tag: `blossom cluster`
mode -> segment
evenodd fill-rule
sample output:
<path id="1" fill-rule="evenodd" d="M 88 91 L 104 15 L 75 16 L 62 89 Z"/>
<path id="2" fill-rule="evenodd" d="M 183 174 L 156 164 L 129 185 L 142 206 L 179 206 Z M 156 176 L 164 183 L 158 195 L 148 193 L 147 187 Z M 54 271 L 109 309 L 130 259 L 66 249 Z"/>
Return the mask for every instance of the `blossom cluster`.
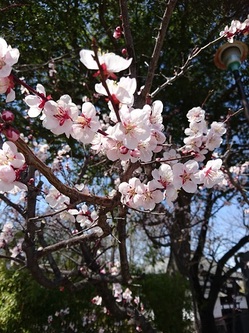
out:
<path id="1" fill-rule="evenodd" d="M 135 177 L 131 178 L 128 182 L 122 182 L 119 186 L 119 190 L 122 196 L 120 201 L 130 207 L 138 209 L 142 207 L 148 210 L 154 209 L 155 205 L 165 199 L 171 205 L 178 195 L 180 188 L 189 193 L 193 193 L 197 191 L 198 185 L 201 185 L 210 188 L 222 182 L 224 178 L 223 172 L 221 171 L 222 159 L 209 160 L 205 165 L 203 162 L 207 153 L 219 147 L 222 141 L 221 137 L 226 131 L 223 123 L 213 122 L 210 129 L 207 129 L 207 125 L 205 121 L 205 111 L 199 107 L 194 107 L 186 114 L 189 121 L 189 127 L 185 131 L 187 138 L 184 139 L 185 146 L 181 148 L 178 152 L 172 149 L 170 151 L 163 154 L 163 158 L 156 160 L 162 165 L 152 170 L 152 175 L 153 179 L 146 184 L 141 182 L 139 178 Z M 188 156 L 187 162 L 183 163 L 180 160 L 184 157 Z M 182 156 L 178 153 L 181 152 Z"/>
<path id="2" fill-rule="evenodd" d="M 23 154 L 18 152 L 15 144 L 11 141 L 7 141 L 2 144 L 2 149 L 0 149 L 0 193 L 19 190 L 26 190 L 26 185 L 19 181 L 21 173 L 25 168 L 25 159 Z"/>
<path id="3" fill-rule="evenodd" d="M 229 41 L 227 42 L 233 43 L 234 37 L 239 34 L 246 35 L 249 33 L 249 15 L 248 15 L 244 22 L 242 22 L 238 20 L 233 20 L 230 25 L 230 26 L 227 25 L 224 29 L 224 30 L 220 32 L 220 36 L 226 37 L 225 38 Z"/>
<path id="4" fill-rule="evenodd" d="M 92 209 L 92 211 L 86 204 L 82 204 L 76 209 L 68 209 L 70 202 L 70 198 L 62 194 L 56 189 L 52 186 L 48 191 L 47 195 L 45 197 L 46 202 L 48 203 L 53 210 L 59 212 L 60 218 L 66 221 L 79 224 L 81 229 L 88 234 L 94 233 L 100 236 L 102 235 L 102 229 L 99 227 L 97 225 L 98 214 L 96 210 Z M 80 191 L 85 194 L 89 194 L 89 190 L 82 184 L 75 187 Z M 78 231 L 74 229 L 72 231 L 74 235 Z"/>
<path id="5" fill-rule="evenodd" d="M 13 79 L 11 74 L 12 68 L 12 66 L 16 63 L 17 63 L 19 56 L 19 51 L 17 48 L 13 48 L 9 45 L 7 45 L 6 41 L 2 38 L 0 38 L 0 93 L 6 93 L 7 95 L 6 102 L 9 102 L 14 100 L 15 99 L 14 84 Z"/>
<path id="6" fill-rule="evenodd" d="M 194 107 L 186 114 L 190 125 L 185 131 L 186 136 L 183 147 L 177 150 L 165 150 L 166 140 L 162 118 L 163 106 L 161 101 L 157 100 L 140 108 L 134 107 L 134 95 L 137 90 L 137 83 L 135 78 L 123 77 L 117 80 L 116 73 L 126 70 L 131 65 L 132 59 L 125 59 L 113 53 L 96 53 L 92 51 L 82 49 L 80 53 L 80 60 L 88 69 L 98 71 L 93 75 L 101 77 L 101 82 L 95 85 L 95 89 L 98 94 L 108 99 L 109 119 L 104 122 L 99 117 L 95 107 L 90 101 L 84 102 L 80 111 L 69 95 L 62 95 L 59 100 L 54 101 L 51 96 L 46 96 L 45 88 L 41 84 L 37 84 L 36 91 L 32 90 L 32 94 L 27 95 L 24 100 L 29 108 L 28 115 L 33 118 L 41 115 L 42 125 L 56 135 L 64 134 L 68 137 L 72 137 L 83 144 L 91 144 L 91 149 L 97 154 L 104 154 L 111 161 L 120 160 L 124 167 L 127 162 L 140 162 L 143 169 L 143 164 L 150 163 L 156 158 L 156 168 L 152 169 L 152 179 L 147 183 L 136 177 L 131 177 L 128 181 L 119 184 L 118 189 L 121 194 L 121 202 L 131 208 L 153 210 L 156 204 L 166 200 L 170 205 L 177 198 L 179 190 L 183 189 L 187 192 L 192 193 L 196 192 L 199 185 L 209 188 L 222 182 L 223 174 L 220 169 L 222 163 L 221 159 L 211 160 L 205 164 L 207 153 L 219 147 L 222 141 L 221 137 L 225 132 L 224 124 L 216 122 L 212 123 L 209 129 L 205 120 L 205 111 L 200 107 Z M 71 221 L 77 221 L 84 229 L 93 224 L 97 219 L 97 212 L 89 210 L 85 203 L 80 209 L 66 210 L 70 200 L 55 189 L 51 189 L 46 199 L 52 208 L 58 210 L 63 210 L 63 217 Z M 11 190 L 17 184 L 16 169 L 23 167 L 25 161 L 22 155 L 17 153 L 14 143 L 5 143 L 2 156 L 6 155 L 5 150 L 11 151 L 12 157 L 1 158 L 0 185 L 6 191 Z M 156 154 L 160 154 L 158 159 Z"/>
<path id="7" fill-rule="evenodd" d="M 13 233 L 13 223 L 11 222 L 6 222 L 4 225 L 2 230 L 0 234 L 0 248 L 4 248 L 6 244 L 8 244 L 12 241 L 14 236 Z"/>

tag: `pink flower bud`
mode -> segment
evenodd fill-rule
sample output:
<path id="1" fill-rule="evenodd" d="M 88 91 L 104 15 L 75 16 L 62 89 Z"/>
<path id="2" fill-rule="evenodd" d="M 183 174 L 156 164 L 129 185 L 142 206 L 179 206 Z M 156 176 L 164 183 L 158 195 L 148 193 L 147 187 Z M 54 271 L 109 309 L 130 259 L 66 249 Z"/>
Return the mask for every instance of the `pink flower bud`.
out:
<path id="1" fill-rule="evenodd" d="M 4 110 L 1 115 L 2 120 L 5 122 L 13 122 L 15 117 L 13 113 L 11 111 L 5 110 Z"/>
<path id="2" fill-rule="evenodd" d="M 125 48 L 123 48 L 121 52 L 122 52 L 122 55 L 126 56 L 127 54 L 127 49 Z"/>
<path id="3" fill-rule="evenodd" d="M 119 25 L 118 27 L 116 27 L 114 32 L 113 35 L 114 38 L 117 39 L 121 38 L 122 34 L 122 29 Z"/>
<path id="4" fill-rule="evenodd" d="M 12 127 L 10 127 L 6 129 L 5 134 L 8 139 L 12 141 L 16 141 L 18 140 L 20 136 L 20 132 Z"/>
<path id="5" fill-rule="evenodd" d="M 119 149 L 120 153 L 123 154 L 127 154 L 129 149 L 127 147 L 123 146 L 122 145 Z"/>

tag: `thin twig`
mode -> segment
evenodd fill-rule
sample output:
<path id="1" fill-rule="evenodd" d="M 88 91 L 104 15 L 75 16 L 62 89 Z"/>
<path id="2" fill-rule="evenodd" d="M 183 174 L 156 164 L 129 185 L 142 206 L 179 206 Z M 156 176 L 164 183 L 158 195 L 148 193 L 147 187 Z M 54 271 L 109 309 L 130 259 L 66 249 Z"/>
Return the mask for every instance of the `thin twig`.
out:
<path id="1" fill-rule="evenodd" d="M 185 63 L 179 69 L 175 75 L 171 77 L 166 78 L 166 81 L 154 91 L 150 94 L 151 98 L 153 98 L 162 90 L 167 86 L 170 85 L 177 79 L 184 74 L 189 67 L 191 61 L 196 57 L 204 50 L 210 46 L 216 43 L 222 39 L 223 37 L 221 36 L 202 47 L 200 48 L 195 48 L 189 55 Z"/>

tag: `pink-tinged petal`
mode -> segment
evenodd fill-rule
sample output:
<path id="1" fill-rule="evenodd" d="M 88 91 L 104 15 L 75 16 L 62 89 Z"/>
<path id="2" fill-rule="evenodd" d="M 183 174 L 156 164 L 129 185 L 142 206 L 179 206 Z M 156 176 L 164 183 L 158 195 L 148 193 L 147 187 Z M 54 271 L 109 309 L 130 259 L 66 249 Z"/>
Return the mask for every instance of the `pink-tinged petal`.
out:
<path id="1" fill-rule="evenodd" d="M 90 50 L 86 50 L 84 49 L 80 51 L 80 60 L 88 69 L 93 70 L 98 70 L 98 66 L 96 62 L 93 57 L 94 57 L 94 52 Z"/>
<path id="2" fill-rule="evenodd" d="M 186 182 L 182 185 L 182 187 L 185 191 L 189 193 L 193 193 L 196 192 L 197 188 L 196 182 L 195 184 L 193 181 L 188 181 Z"/>
<path id="3" fill-rule="evenodd" d="M 6 41 L 2 38 L 0 36 L 0 58 L 4 57 L 7 51 L 8 46 Z"/>
<path id="4" fill-rule="evenodd" d="M 18 61 L 20 54 L 19 50 L 17 48 L 13 48 L 13 49 L 9 46 L 8 50 L 5 57 L 5 60 L 8 65 L 13 66 Z"/>
<path id="5" fill-rule="evenodd" d="M 37 96 L 33 95 L 29 95 L 25 97 L 24 100 L 27 105 L 31 107 L 38 107 L 41 103 L 41 99 Z"/>
<path id="6" fill-rule="evenodd" d="M 38 83 L 36 87 L 36 91 L 39 92 L 39 93 L 44 95 L 45 96 L 46 96 L 46 92 L 44 86 L 43 85 Z"/>
<path id="7" fill-rule="evenodd" d="M 114 73 L 122 71 L 126 69 L 131 65 L 132 59 L 133 58 L 128 59 L 128 60 L 121 57 L 113 53 L 106 53 L 108 54 L 104 54 L 102 58 L 104 63 L 106 64 L 108 72 L 112 72 Z"/>
<path id="8" fill-rule="evenodd" d="M 6 102 L 13 102 L 11 101 L 15 100 L 15 95 L 16 97 L 15 92 L 13 89 L 10 89 L 10 91 L 7 95 L 6 100 Z"/>
<path id="9" fill-rule="evenodd" d="M 0 165 L 0 179 L 4 182 L 9 183 L 13 183 L 16 179 L 16 174 L 13 168 L 9 165 Z"/>
<path id="10" fill-rule="evenodd" d="M 34 107 L 31 107 L 28 111 L 28 113 L 29 117 L 34 118 L 40 115 L 41 111 L 41 109 L 37 107 L 38 108 Z"/>
<path id="11" fill-rule="evenodd" d="M 10 74 L 12 70 L 12 67 L 10 65 L 6 64 L 1 68 L 0 69 L 0 77 L 8 77 Z"/>

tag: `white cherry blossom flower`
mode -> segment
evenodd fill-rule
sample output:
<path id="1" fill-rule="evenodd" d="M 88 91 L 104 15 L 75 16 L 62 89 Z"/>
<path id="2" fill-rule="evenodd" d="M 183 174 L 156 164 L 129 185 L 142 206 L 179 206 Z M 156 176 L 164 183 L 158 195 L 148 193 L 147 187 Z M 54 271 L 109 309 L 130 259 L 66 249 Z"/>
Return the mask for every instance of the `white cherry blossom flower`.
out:
<path id="1" fill-rule="evenodd" d="M 132 295 L 132 291 L 128 288 L 126 288 L 124 292 L 122 294 L 123 299 L 128 303 L 129 303 L 131 302 L 133 298 Z"/>
<path id="2" fill-rule="evenodd" d="M 163 158 L 159 161 L 163 162 L 166 162 L 167 164 L 172 165 L 177 163 L 181 156 L 175 149 L 171 149 L 163 153 Z"/>
<path id="3" fill-rule="evenodd" d="M 82 106 L 82 113 L 78 117 L 72 126 L 71 136 L 77 140 L 86 144 L 92 142 L 93 138 L 94 138 L 95 134 L 100 127 L 99 117 L 97 115 L 96 117 L 96 112 L 95 108 L 93 104 L 89 102 L 85 102 Z"/>
<path id="4" fill-rule="evenodd" d="M 59 135 L 64 133 L 68 137 L 70 136 L 72 129 L 73 122 L 78 118 L 79 111 L 77 106 L 73 103 L 69 95 L 64 95 L 56 102 L 51 100 L 47 102 L 44 106 L 44 114 L 45 116 L 43 120 L 43 126 L 48 129 L 54 134 Z"/>
<path id="5" fill-rule="evenodd" d="M 10 102 L 14 100 L 15 98 L 15 91 L 13 90 L 14 86 L 14 83 L 11 75 L 7 77 L 0 77 L 0 92 L 1 94 L 5 93 L 6 95 L 6 102 Z"/>
<path id="6" fill-rule="evenodd" d="M 10 74 L 12 70 L 12 66 L 16 63 L 17 63 L 19 56 L 19 50 L 16 48 L 11 48 L 13 47 L 7 45 L 6 41 L 2 38 L 0 38 L 0 77 L 8 77 Z"/>
<path id="7" fill-rule="evenodd" d="M 23 154 L 18 152 L 17 149 L 16 145 L 12 142 L 11 141 L 7 141 L 3 143 L 2 149 L 0 149 L 0 164 L 7 165 L 8 165 L 14 168 L 20 168 L 24 165 L 25 161 L 25 158 Z"/>
<path id="8" fill-rule="evenodd" d="M 159 100 L 157 100 L 152 103 L 150 115 L 149 120 L 151 124 L 153 129 L 158 129 L 156 130 L 162 131 L 164 127 L 162 123 L 163 123 L 163 119 L 162 115 L 163 109 L 163 103 Z"/>
<path id="9" fill-rule="evenodd" d="M 146 140 L 150 135 L 149 119 L 149 115 L 142 109 L 134 109 L 129 112 L 124 112 L 121 108 L 120 113 L 121 123 L 117 123 L 115 126 L 115 131 L 114 136 L 117 140 L 122 141 L 127 148 L 131 149 L 135 149 L 140 141 Z"/>
<path id="10" fill-rule="evenodd" d="M 118 104 L 122 103 L 123 104 L 132 105 L 134 100 L 134 98 L 133 94 L 135 93 L 136 89 L 136 79 L 134 78 L 132 79 L 128 77 L 122 77 L 118 82 L 108 79 L 106 81 L 109 91 L 114 101 Z M 97 93 L 107 96 L 108 95 L 102 83 L 99 83 L 95 85 L 95 89 Z"/>
<path id="11" fill-rule="evenodd" d="M 215 133 L 212 129 L 210 129 L 207 134 L 206 138 L 205 139 L 205 146 L 208 150 L 213 151 L 214 149 L 219 147 L 222 142 L 222 139 L 220 135 Z"/>
<path id="12" fill-rule="evenodd" d="M 152 175 L 155 181 L 156 180 L 158 183 L 158 188 L 162 188 L 166 189 L 169 185 L 172 185 L 173 179 L 173 174 L 172 167 L 168 164 L 165 163 L 160 166 L 159 169 L 156 169 L 152 170 Z"/>
<path id="13" fill-rule="evenodd" d="M 95 296 L 91 301 L 93 304 L 98 305 L 100 306 L 102 303 L 102 297 L 100 296 Z"/>
<path id="14" fill-rule="evenodd" d="M 183 188 L 186 192 L 191 193 L 192 193 L 196 192 L 198 180 L 197 179 L 197 173 L 199 170 L 199 166 L 197 162 L 193 160 L 190 160 L 183 164 L 184 163 L 178 163 L 174 165 L 173 166 L 173 184 L 176 189 L 178 189 Z"/>
<path id="15" fill-rule="evenodd" d="M 47 100 L 46 99 L 46 92 L 44 86 L 40 84 L 37 84 L 36 89 L 37 92 L 43 96 L 45 97 L 43 98 L 37 95 L 28 95 L 24 98 L 24 102 L 29 106 L 28 115 L 33 118 L 39 116 L 43 109 Z M 47 97 L 50 99 L 50 96 Z"/>
<path id="16" fill-rule="evenodd" d="M 62 194 L 55 188 L 51 188 L 45 198 L 46 202 L 48 202 L 51 207 L 56 209 L 59 210 L 67 207 L 68 204 L 69 206 L 70 201 L 69 197 L 66 196 Z"/>
<path id="17" fill-rule="evenodd" d="M 203 183 L 204 186 L 208 188 L 210 188 L 217 184 L 221 183 L 222 182 L 224 178 L 224 174 L 223 173 L 220 169 L 222 165 L 222 160 L 220 159 L 214 159 L 216 160 L 211 160 L 207 162 L 206 166 L 201 170 L 198 172 L 199 183 Z"/>
<path id="18" fill-rule="evenodd" d="M 142 207 L 147 210 L 152 210 L 154 209 L 156 204 L 162 202 L 164 198 L 162 191 L 158 189 L 158 184 L 155 180 L 151 180 L 153 181 L 150 181 L 146 184 L 141 184 L 141 187 L 142 193 L 139 194 L 137 199 L 136 205 Z"/>
<path id="19" fill-rule="evenodd" d="M 122 182 L 118 187 L 118 189 L 122 196 L 121 197 L 121 201 L 122 203 L 132 207 L 138 207 L 137 203 L 139 199 L 139 198 L 143 192 L 142 185 L 141 181 L 138 178 L 134 177 L 130 179 L 129 179 L 128 183 L 126 182 Z"/>
<path id="20" fill-rule="evenodd" d="M 106 53 L 104 54 L 98 53 L 98 58 L 102 69 L 106 77 L 110 77 L 114 79 L 116 79 L 116 75 L 113 73 L 117 73 L 126 69 L 131 65 L 132 59 L 132 58 L 128 59 L 128 60 L 121 57 L 113 53 Z M 94 59 L 95 56 L 93 51 L 84 49 L 80 51 L 80 60 L 88 69 L 93 70 L 98 70 L 97 74 L 99 74 L 99 70 L 97 62 Z"/>
<path id="21" fill-rule="evenodd" d="M 187 114 L 187 119 L 188 117 L 189 122 L 199 122 L 204 120 L 205 115 L 205 111 L 200 107 L 195 107 L 190 110 L 189 110 Z"/>

